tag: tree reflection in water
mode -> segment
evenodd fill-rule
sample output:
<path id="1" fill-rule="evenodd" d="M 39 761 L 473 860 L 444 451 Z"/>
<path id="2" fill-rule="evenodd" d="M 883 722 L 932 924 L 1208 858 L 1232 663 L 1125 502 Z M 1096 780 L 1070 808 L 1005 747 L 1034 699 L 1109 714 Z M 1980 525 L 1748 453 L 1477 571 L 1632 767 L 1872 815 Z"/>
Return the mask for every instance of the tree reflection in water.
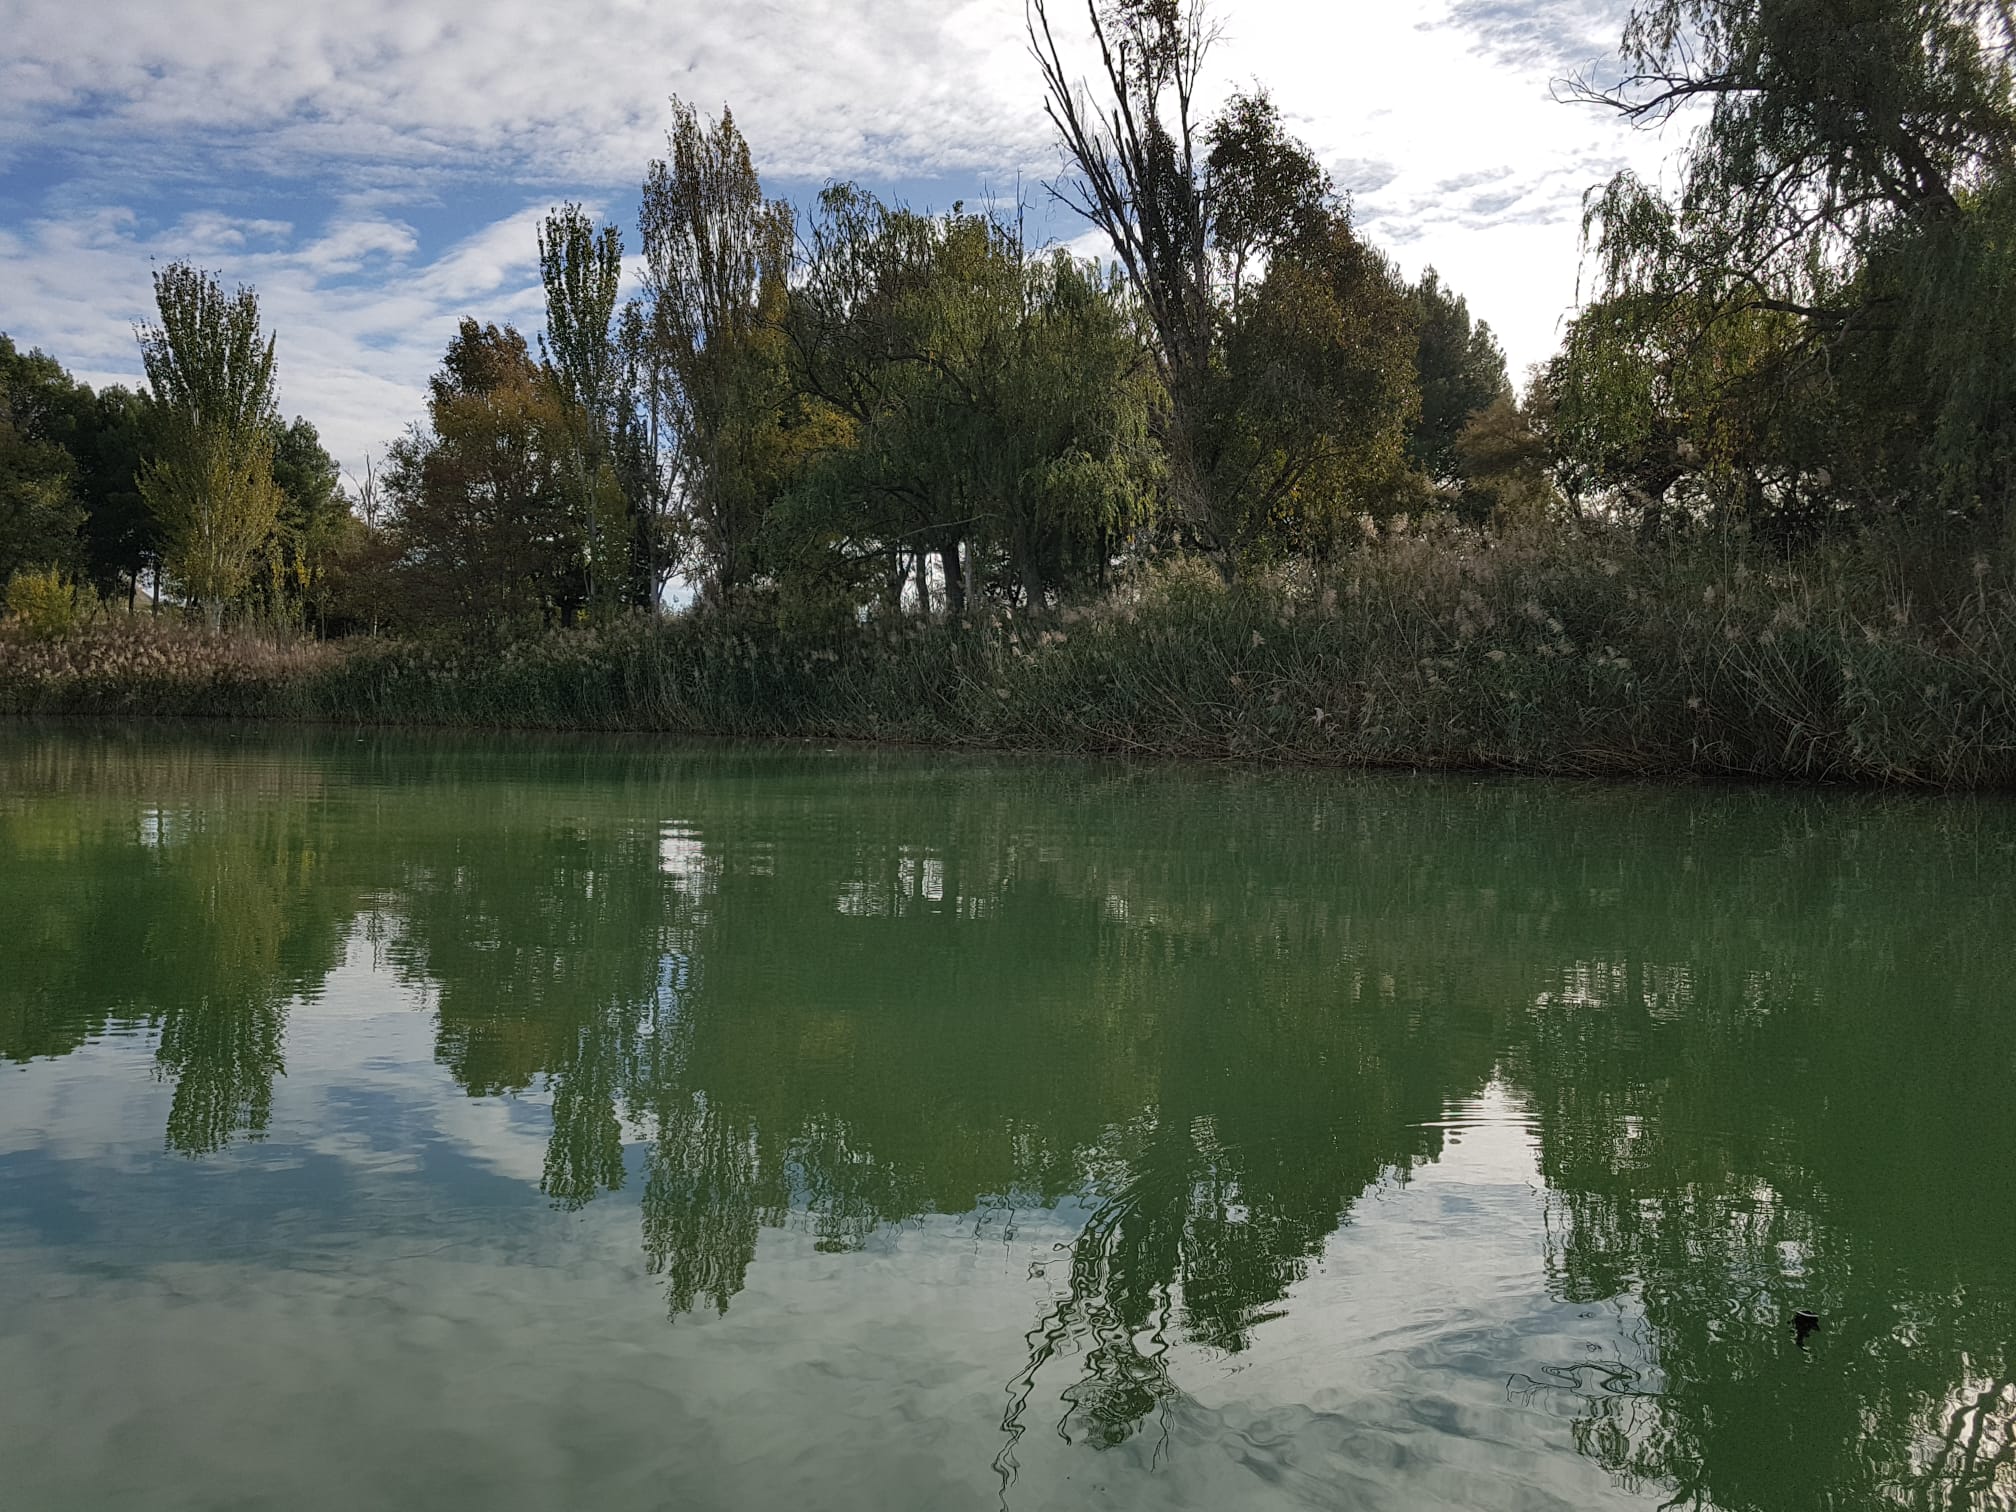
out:
<path id="1" fill-rule="evenodd" d="M 191 1156 L 214 1153 L 238 1136 L 257 1138 L 267 1130 L 275 1079 L 284 1074 L 283 1044 L 289 1003 L 314 998 L 341 956 L 354 911 L 355 891 L 328 874 L 326 841 L 312 813 L 323 783 L 312 763 L 233 767 L 203 747 L 96 740 L 33 743 L 0 759 L 0 792 L 14 796 L 0 811 L 0 866 L 12 960 L 0 964 L 0 1057 L 18 1060 L 67 1053 L 116 1027 L 145 1025 L 156 1033 L 156 1073 L 174 1087 L 164 1137 L 169 1148 Z"/>
<path id="2" fill-rule="evenodd" d="M 1442 1157 L 1442 1110 L 1497 1083 L 1530 1112 L 1549 1212 L 1544 1284 L 1560 1301 L 1617 1306 L 1623 1357 L 1512 1381 L 1510 1392 L 1572 1413 L 1582 1452 L 1674 1505 L 1739 1509 L 2010 1506 L 2016 1387 L 2016 1125 L 2006 1024 L 2016 823 L 2003 808 L 1792 796 L 1139 773 L 910 759 L 366 741 L 333 751 L 308 738 L 254 762 L 202 743 L 68 735 L 5 746 L 0 875 L 34 969 L 0 972 L 0 1056 L 59 1056 L 120 1025 L 153 1026 L 173 1148 L 200 1155 L 267 1126 L 290 1005 L 312 996 L 367 919 L 386 967 L 431 995 L 439 1065 L 472 1097 L 543 1091 L 553 1112 L 541 1189 L 566 1209 L 622 1188 L 639 1163 L 643 1255 L 673 1314 L 727 1309 L 745 1287 L 765 1229 L 800 1228 L 824 1251 L 856 1250 L 902 1222 L 1002 1208 L 1086 1214 L 1075 1241 L 1037 1269 L 1048 1296 L 1006 1389 L 1001 1474 L 1035 1422 L 1102 1448 L 1151 1428 L 1177 1398 L 1176 1344 L 1239 1356 L 1293 1296 L 1363 1196 Z M 1804 1306 L 1828 1320 L 1802 1351 L 1788 1322 Z"/>

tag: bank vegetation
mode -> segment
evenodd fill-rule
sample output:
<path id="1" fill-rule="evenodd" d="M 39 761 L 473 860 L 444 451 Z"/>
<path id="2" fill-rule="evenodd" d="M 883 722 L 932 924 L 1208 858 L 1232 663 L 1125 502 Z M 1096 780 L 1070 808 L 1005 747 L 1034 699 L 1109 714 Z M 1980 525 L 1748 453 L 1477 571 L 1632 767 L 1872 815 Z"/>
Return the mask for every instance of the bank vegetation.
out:
<path id="1" fill-rule="evenodd" d="M 426 414 L 346 484 L 308 420 L 283 423 L 256 294 L 179 263 L 156 276 L 159 321 L 140 332 L 147 387 L 95 392 L 0 336 L 0 711 L 241 716 L 874 739 L 1221 758 L 2011 786 L 2016 752 L 2016 22 L 1986 0 L 1642 0 L 1599 81 L 1563 81 L 1564 104 L 1688 132 L 1659 184 L 1622 174 L 1587 197 L 1585 303 L 1552 360 L 1513 383 L 1491 330 L 1430 270 L 1411 281 L 1360 231 L 1349 200 L 1259 85 L 1226 93 L 1211 76 L 1214 25 L 1194 0 L 1096 0 L 1080 14 L 1032 0 L 1029 35 L 1063 163 L 1050 191 L 1105 236 L 1105 261 L 1027 244 L 1019 214 L 917 211 L 838 182 L 804 206 L 768 197 L 735 121 L 676 102 L 665 155 L 645 168 L 634 278 L 622 230 L 562 205 L 540 227 L 544 330 L 464 318 L 427 390 Z"/>

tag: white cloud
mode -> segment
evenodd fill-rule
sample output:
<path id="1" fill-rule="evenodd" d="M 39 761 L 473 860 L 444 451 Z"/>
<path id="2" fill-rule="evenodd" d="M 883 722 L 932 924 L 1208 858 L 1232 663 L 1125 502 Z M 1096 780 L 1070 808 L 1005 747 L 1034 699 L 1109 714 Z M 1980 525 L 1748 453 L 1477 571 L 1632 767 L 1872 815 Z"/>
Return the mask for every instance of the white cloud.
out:
<path id="1" fill-rule="evenodd" d="M 402 222 L 378 217 L 361 217 L 357 219 L 333 222 L 320 237 L 300 250 L 299 257 L 304 266 L 322 274 L 350 274 L 358 272 L 376 255 L 396 260 L 405 258 L 417 249 L 418 239 L 413 227 Z"/>
<path id="2" fill-rule="evenodd" d="M 282 220 L 235 218 L 213 210 L 201 210 L 182 216 L 173 233 L 176 240 L 187 248 L 191 256 L 232 253 L 251 245 L 288 238 L 292 231 L 291 223 Z"/>
<path id="3" fill-rule="evenodd" d="M 1588 109 L 1555 103 L 1552 81 L 1614 50 L 1628 6 L 1623 0 L 1458 0 L 1412 6 L 1353 1 L 1321 8 L 1284 4 L 1225 5 L 1224 68 L 1237 79 L 1256 77 L 1268 85 L 1290 125 L 1314 147 L 1353 196 L 1360 226 L 1413 276 L 1432 263 L 1494 328 L 1507 348 L 1515 374 L 1554 350 L 1560 318 L 1575 298 L 1581 193 L 1626 165 L 1644 166 L 1659 145 Z"/>
<path id="4" fill-rule="evenodd" d="M 447 303 L 472 300 L 514 284 L 525 288 L 528 280 L 536 282 L 538 224 L 548 207 L 539 204 L 496 222 L 460 242 L 449 253 L 424 270 L 415 280 L 416 292 Z"/>
<path id="5" fill-rule="evenodd" d="M 227 281 L 257 288 L 266 325 L 278 338 L 280 400 L 285 413 L 309 416 L 344 466 L 354 471 L 422 409 L 425 383 L 462 314 L 517 322 L 528 330 L 540 317 L 534 225 L 542 206 L 526 208 L 452 243 L 430 263 L 411 260 L 419 241 L 411 227 L 390 220 L 338 220 L 311 237 L 288 236 L 268 221 L 232 222 L 218 215 L 188 216 L 167 228 L 150 232 L 133 209 L 116 206 L 72 217 L 39 220 L 0 236 L 0 267 L 7 270 L 10 307 L 33 311 L 36 319 L 15 329 L 17 338 L 58 353 L 79 376 L 95 384 L 140 381 L 134 325 L 149 316 L 150 268 L 180 257 L 223 267 Z"/>
<path id="6" fill-rule="evenodd" d="M 773 171 L 804 176 L 967 168 L 1010 148 L 1004 166 L 1019 162 L 1040 136 L 1018 47 L 1020 8 L 991 2 L 948 6 L 937 0 L 818 0 L 795 4 L 647 4 L 626 0 L 560 7 L 535 0 L 416 4 L 403 0 L 330 0 L 313 7 L 277 7 L 259 0 L 97 0 L 87 29 L 63 0 L 11 0 L 11 63 L 0 69 L 0 123 L 47 132 L 58 145 L 113 142 L 144 154 L 187 132 L 202 135 L 269 172 L 333 160 L 450 166 L 476 175 L 503 163 L 566 171 L 597 182 L 631 181 L 662 136 L 665 97 L 674 91 L 709 108 L 732 100 Z"/>

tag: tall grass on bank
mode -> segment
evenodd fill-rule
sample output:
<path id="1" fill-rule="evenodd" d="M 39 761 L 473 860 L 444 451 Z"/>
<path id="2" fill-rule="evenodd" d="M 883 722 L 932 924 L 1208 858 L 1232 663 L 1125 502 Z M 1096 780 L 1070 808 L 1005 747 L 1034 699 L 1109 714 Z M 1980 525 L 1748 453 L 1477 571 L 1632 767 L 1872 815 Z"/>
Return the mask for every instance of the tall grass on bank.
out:
<path id="1" fill-rule="evenodd" d="M 87 620 L 59 638 L 37 633 L 13 622 L 0 627 L 0 714 L 70 714 L 187 717 L 315 718 L 322 712 L 313 698 L 321 677 L 343 658 L 338 646 L 301 639 L 289 641 L 209 631 L 169 620 L 124 614 Z"/>
<path id="2" fill-rule="evenodd" d="M 1542 530 L 1501 535 L 1401 527 L 1373 534 L 1332 572 L 1221 588 L 1208 572 L 1177 564 L 1146 573 L 1101 603 L 1038 618 L 1002 617 L 981 626 L 878 621 L 831 634 L 792 633 L 766 622 L 688 617 L 564 631 L 498 649 L 398 641 L 280 647 L 133 624 L 88 630 L 61 642 L 0 644 L 0 712 L 215 715 L 506 728 L 565 728 L 878 739 L 934 744 L 1220 759 L 1483 768 L 1567 774 L 1744 776 L 2016 788 L 2016 588 L 1985 561 L 1857 543 L 1783 561 L 1721 541 L 1641 545 L 1622 532 Z"/>

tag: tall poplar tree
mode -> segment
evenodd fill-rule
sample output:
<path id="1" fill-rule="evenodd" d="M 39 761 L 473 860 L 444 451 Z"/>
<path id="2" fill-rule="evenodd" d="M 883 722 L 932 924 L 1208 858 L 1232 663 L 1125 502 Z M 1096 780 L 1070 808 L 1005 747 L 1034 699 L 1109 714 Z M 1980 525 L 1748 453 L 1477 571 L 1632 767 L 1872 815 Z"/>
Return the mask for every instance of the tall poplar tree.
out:
<path id="1" fill-rule="evenodd" d="M 675 98 L 668 156 L 649 165 L 640 215 L 645 252 L 649 334 L 671 380 L 662 397 L 669 431 L 676 442 L 681 489 L 709 569 L 709 592 L 716 602 L 730 601 L 753 574 L 763 509 L 763 447 L 784 396 L 783 346 L 778 326 L 794 219 L 788 201 L 765 201 L 748 147 L 728 110 L 710 127 L 691 107 Z"/>
<path id="2" fill-rule="evenodd" d="M 548 215 L 539 230 L 539 251 L 548 325 L 541 343 L 548 371 L 564 403 L 571 433 L 576 504 L 581 512 L 586 549 L 586 583 L 590 601 L 611 595 L 633 602 L 643 597 L 639 581 L 648 574 L 646 536 L 636 527 L 637 501 L 626 498 L 626 539 L 604 542 L 598 516 L 605 474 L 613 484 L 623 401 L 620 384 L 624 373 L 614 325 L 622 274 L 622 238 L 616 225 L 597 228 L 579 205 L 571 202 Z"/>
<path id="3" fill-rule="evenodd" d="M 157 430 L 154 455 L 140 474 L 141 492 L 163 526 L 166 568 L 185 593 L 203 605 L 212 629 L 220 625 L 225 604 L 247 586 L 258 553 L 274 527 L 282 499 L 272 474 L 276 428 L 274 339 L 262 335 L 256 292 L 242 286 L 228 298 L 214 275 L 179 261 L 156 273 L 154 283 L 159 323 L 137 331 L 154 404 Z"/>

